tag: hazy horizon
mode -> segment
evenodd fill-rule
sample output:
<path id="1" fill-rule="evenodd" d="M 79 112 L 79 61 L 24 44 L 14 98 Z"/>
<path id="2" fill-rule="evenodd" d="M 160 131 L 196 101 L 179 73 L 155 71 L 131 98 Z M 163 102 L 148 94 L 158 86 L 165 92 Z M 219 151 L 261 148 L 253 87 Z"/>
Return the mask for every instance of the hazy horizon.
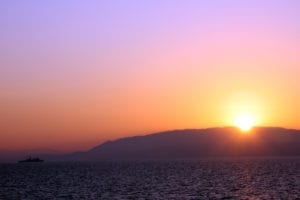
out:
<path id="1" fill-rule="evenodd" d="M 300 129 L 300 85 L 298 81 L 300 73 L 300 37 L 300 1 L 295 0 L 237 1 L 230 0 L 200 1 L 193 0 L 181 1 L 166 0 L 140 1 L 136 0 L 96 1 L 41 1 L 34 0 L 22 1 L 0 1 L 0 22 L 1 26 L 0 43 L 0 150 L 50 149 L 65 151 L 85 150 L 107 140 L 174 129 L 200 128 L 231 126 L 269 126 Z"/>
<path id="2" fill-rule="evenodd" d="M 43 155 L 68 154 L 76 152 L 85 152 L 90 150 L 96 147 L 100 147 L 103 144 L 109 142 L 113 142 L 125 139 L 128 139 L 138 137 L 149 136 L 158 134 L 174 132 L 197 131 L 203 130 L 222 129 L 236 129 L 241 135 L 245 135 L 246 138 L 252 134 L 257 129 L 281 129 L 293 131 L 300 131 L 300 129 L 292 129 L 284 127 L 268 126 L 253 126 L 250 131 L 245 132 L 237 127 L 235 126 L 221 126 L 217 127 L 194 128 L 174 129 L 162 130 L 154 132 L 150 132 L 135 134 L 131 134 L 126 136 L 109 139 L 101 141 L 93 141 L 96 143 L 92 145 L 82 149 L 61 150 L 59 149 L 43 147 L 39 148 L 17 149 L 6 149 L 0 148 L 0 154 L 4 155 L 9 157 L 9 156 L 14 154 L 22 156 L 30 156 L 30 153 L 33 153 L 33 155 Z M 274 131 L 274 134 L 281 134 L 280 132 L 276 133 Z"/>

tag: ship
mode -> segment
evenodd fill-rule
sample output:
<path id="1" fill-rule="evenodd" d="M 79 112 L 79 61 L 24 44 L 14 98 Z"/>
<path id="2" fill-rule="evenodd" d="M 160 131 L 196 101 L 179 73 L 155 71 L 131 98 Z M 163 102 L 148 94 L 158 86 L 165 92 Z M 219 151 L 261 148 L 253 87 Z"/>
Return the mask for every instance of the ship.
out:
<path id="1" fill-rule="evenodd" d="M 32 158 L 30 157 L 28 158 L 27 159 L 18 161 L 18 163 L 40 163 L 45 161 L 39 158 Z"/>

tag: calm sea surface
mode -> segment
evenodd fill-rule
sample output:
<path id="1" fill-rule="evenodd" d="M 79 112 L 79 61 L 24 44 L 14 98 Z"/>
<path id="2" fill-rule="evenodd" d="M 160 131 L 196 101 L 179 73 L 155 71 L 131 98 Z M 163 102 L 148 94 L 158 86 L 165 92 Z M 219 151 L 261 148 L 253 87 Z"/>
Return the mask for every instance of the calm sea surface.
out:
<path id="1" fill-rule="evenodd" d="M 300 199 L 300 158 L 280 159 L 249 159 L 242 158 L 238 159 L 221 159 L 194 161 L 146 162 L 114 162 L 92 163 L 53 163 L 9 164 L 0 164 L 0 199 L 195 199 L 290 199 Z"/>

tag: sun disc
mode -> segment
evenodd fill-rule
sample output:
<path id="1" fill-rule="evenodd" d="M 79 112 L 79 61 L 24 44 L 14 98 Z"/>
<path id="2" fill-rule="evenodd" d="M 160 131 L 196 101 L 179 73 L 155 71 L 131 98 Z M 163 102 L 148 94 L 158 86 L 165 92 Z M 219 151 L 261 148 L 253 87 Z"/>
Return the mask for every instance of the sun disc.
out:
<path id="1" fill-rule="evenodd" d="M 248 131 L 255 125 L 255 121 L 253 116 L 249 114 L 242 114 L 237 116 L 235 121 L 235 125 L 243 131 Z"/>

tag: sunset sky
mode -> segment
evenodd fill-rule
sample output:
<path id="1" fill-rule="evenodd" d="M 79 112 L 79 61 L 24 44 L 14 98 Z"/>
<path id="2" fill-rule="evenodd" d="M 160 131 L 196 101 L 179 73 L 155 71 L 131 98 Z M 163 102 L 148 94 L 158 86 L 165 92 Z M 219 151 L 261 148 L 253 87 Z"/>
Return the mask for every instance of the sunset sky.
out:
<path id="1" fill-rule="evenodd" d="M 127 136 L 144 134 L 163 130 L 189 128 L 202 128 L 220 126 L 232 126 L 237 115 L 246 113 L 254 117 L 257 126 L 277 126 L 300 129 L 300 0 L 250 0 L 246 1 L 230 0 L 158 0 L 144 1 L 138 0 L 90 1 L 68 0 L 64 1 L 54 0 L 2 0 L 0 6 L 0 149 L 16 150 L 25 149 L 54 149 L 64 151 L 85 150 L 106 140 Z"/>

